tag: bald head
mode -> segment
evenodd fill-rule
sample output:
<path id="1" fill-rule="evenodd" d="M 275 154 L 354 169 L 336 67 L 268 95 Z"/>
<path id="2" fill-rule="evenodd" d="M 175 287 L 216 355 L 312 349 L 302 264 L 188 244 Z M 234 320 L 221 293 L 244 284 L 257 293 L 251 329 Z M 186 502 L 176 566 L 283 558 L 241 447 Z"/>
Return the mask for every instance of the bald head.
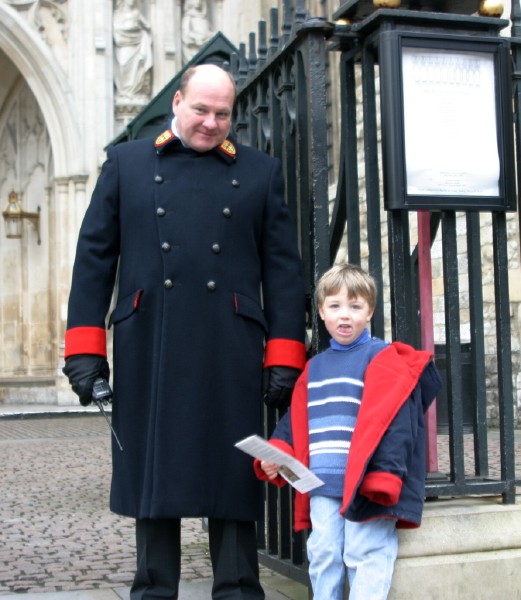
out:
<path id="1" fill-rule="evenodd" d="M 215 78 L 215 82 L 222 81 L 222 85 L 232 84 L 234 92 L 234 101 L 236 94 L 236 86 L 232 74 L 213 64 L 203 64 L 188 68 L 181 77 L 179 90 L 183 95 L 191 79 L 199 77 L 203 80 L 210 81 Z"/>
<path id="2" fill-rule="evenodd" d="M 230 74 L 218 66 L 210 64 L 204 64 L 188 69 L 182 76 L 179 90 L 175 93 L 173 101 L 173 111 L 176 118 L 176 124 L 178 132 L 184 144 L 199 152 L 204 152 L 208 151 L 224 142 L 230 130 L 232 113 L 236 95 L 235 84 Z"/>

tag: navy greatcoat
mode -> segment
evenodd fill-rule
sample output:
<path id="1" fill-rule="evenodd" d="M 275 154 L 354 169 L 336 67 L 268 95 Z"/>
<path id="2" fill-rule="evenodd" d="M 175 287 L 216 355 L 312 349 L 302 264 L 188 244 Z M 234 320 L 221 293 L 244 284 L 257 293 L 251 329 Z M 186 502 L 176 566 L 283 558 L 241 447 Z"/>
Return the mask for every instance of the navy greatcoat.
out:
<path id="1" fill-rule="evenodd" d="M 199 153 L 183 147 L 169 130 L 156 139 L 127 142 L 110 148 L 80 231 L 69 302 L 65 356 L 88 353 L 106 355 L 106 322 L 114 286 L 117 299 L 107 325 L 113 328 L 113 424 L 124 450 L 113 445 L 113 472 L 110 505 L 114 512 L 141 519 L 203 516 L 254 521 L 262 516 L 262 493 L 251 467 L 251 459 L 233 446 L 241 438 L 260 431 L 262 367 L 272 365 L 304 367 L 304 287 L 294 229 L 285 201 L 280 161 L 254 149 L 229 140 L 211 152 Z"/>

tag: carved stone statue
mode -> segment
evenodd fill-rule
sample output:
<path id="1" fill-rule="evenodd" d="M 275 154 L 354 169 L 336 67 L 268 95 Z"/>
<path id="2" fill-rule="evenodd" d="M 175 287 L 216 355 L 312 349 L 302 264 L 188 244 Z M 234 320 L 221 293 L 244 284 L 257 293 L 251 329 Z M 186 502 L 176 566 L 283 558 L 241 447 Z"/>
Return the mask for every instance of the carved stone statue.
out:
<path id="1" fill-rule="evenodd" d="M 117 99 L 131 99 L 137 96 L 149 96 L 151 88 L 151 69 L 153 64 L 152 47 L 152 39 L 149 25 L 144 16 L 138 8 L 138 0 L 116 0 L 113 21 L 113 36 L 115 48 L 115 83 L 117 95 Z"/>
<path id="2" fill-rule="evenodd" d="M 207 5 L 205 0 L 186 0 L 184 4 L 184 8 L 182 20 L 182 50 L 183 64 L 187 64 L 201 48 L 213 35 L 207 15 Z"/>
<path id="3" fill-rule="evenodd" d="M 57 59 L 65 70 L 67 63 L 67 43 L 68 29 L 67 0 L 8 0 L 6 1 L 22 14 L 26 11 L 27 20 L 30 25 L 34 27 L 41 37 L 50 48 Z"/>

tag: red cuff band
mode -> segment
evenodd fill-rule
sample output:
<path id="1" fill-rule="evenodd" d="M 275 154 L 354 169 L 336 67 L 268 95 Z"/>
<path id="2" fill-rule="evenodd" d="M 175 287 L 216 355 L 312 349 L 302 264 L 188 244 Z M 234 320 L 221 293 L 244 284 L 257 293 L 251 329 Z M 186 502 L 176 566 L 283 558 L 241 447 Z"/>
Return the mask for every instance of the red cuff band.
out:
<path id="1" fill-rule="evenodd" d="M 302 370 L 306 362 L 306 349 L 304 344 L 295 340 L 281 339 L 272 339 L 267 342 L 265 350 L 265 354 L 264 367 L 277 366 L 287 366 Z"/>
<path id="2" fill-rule="evenodd" d="M 398 502 L 402 488 L 402 480 L 397 476 L 387 472 L 369 472 L 364 478 L 359 490 L 360 494 L 366 497 L 373 502 L 386 506 L 393 506 Z"/>
<path id="3" fill-rule="evenodd" d="M 107 357 L 106 344 L 106 330 L 98 327 L 76 327 L 66 331 L 65 336 L 65 347 L 64 358 L 74 355 L 81 354 L 94 354 Z"/>

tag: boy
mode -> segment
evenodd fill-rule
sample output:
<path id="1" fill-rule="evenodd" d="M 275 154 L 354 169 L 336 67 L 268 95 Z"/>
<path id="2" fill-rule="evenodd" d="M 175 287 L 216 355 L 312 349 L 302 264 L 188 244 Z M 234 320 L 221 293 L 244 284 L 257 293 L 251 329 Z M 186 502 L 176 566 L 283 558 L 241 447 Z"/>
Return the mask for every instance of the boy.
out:
<path id="1" fill-rule="evenodd" d="M 384 600 L 388 595 L 398 548 L 396 527 L 414 528 L 420 526 L 424 497 L 425 469 L 425 440 L 424 413 L 440 388 L 441 380 L 429 353 L 398 342 L 390 344 L 369 335 L 367 328 L 375 309 L 376 291 L 375 280 L 358 266 L 346 264 L 333 267 L 322 276 L 317 285 L 316 294 L 319 313 L 331 338 L 329 348 L 311 359 L 296 384 L 290 408 L 278 424 L 269 442 L 296 457 L 312 470 L 325 484 L 306 495 L 296 492 L 294 518 L 296 531 L 311 527 L 307 545 L 310 578 L 315 600 L 343 600 L 347 572 L 351 600 Z M 279 474 L 277 465 L 256 459 L 254 465 L 257 476 L 281 486 L 286 482 Z"/>

